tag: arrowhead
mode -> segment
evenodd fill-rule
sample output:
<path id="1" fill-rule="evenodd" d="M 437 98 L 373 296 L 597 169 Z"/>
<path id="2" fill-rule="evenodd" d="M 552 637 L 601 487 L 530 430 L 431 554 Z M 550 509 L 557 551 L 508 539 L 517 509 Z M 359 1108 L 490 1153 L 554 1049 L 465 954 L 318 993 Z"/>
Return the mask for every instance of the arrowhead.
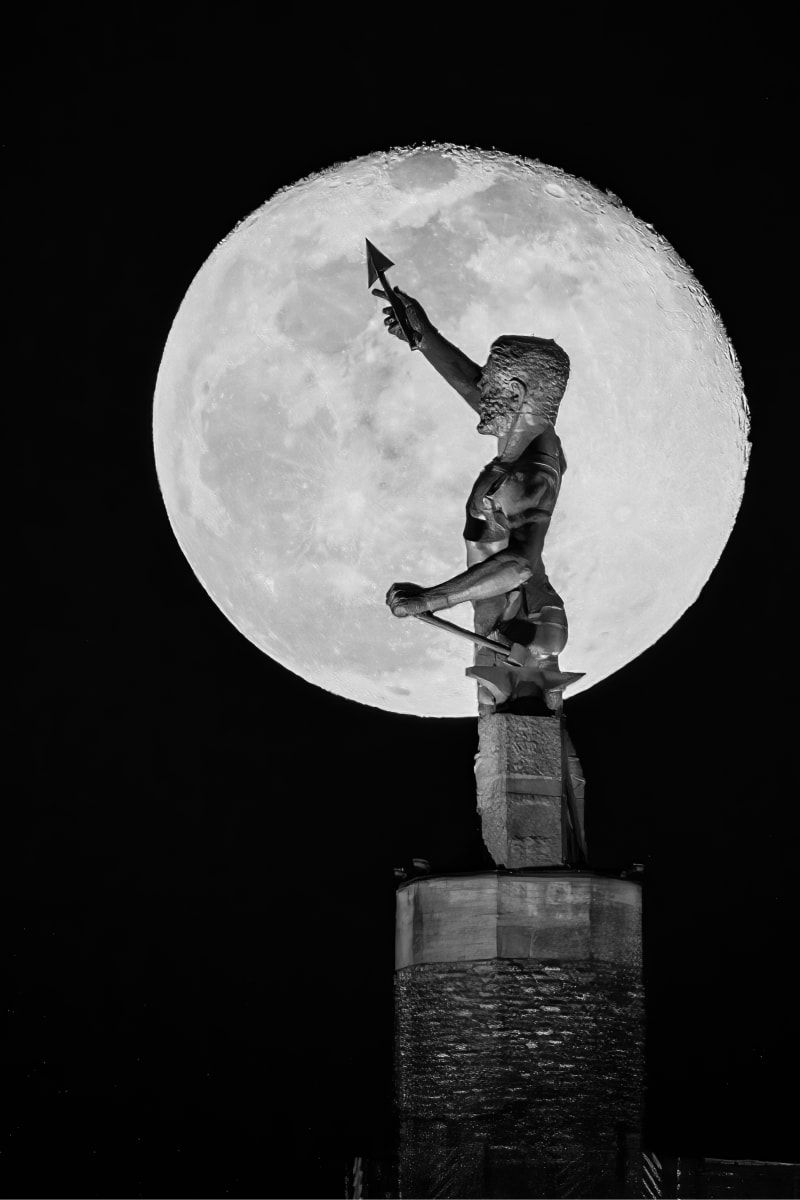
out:
<path id="1" fill-rule="evenodd" d="M 366 238 L 367 252 L 368 280 L 368 287 L 372 287 L 373 283 L 378 279 L 378 272 L 387 270 L 395 264 L 384 255 Z"/>

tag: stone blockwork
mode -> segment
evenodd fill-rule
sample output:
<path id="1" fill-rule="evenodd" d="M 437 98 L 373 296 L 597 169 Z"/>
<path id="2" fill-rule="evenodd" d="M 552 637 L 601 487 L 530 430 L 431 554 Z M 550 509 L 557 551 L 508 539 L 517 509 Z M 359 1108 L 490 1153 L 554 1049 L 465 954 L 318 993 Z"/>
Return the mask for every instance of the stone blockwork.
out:
<path id="1" fill-rule="evenodd" d="M 585 871 L 551 871 L 527 874 L 474 873 L 414 880 L 397 890 L 395 964 L 397 971 L 406 967 L 463 960 L 474 961 L 502 958 L 531 959 L 539 962 L 585 960 L 623 964 L 639 970 L 641 966 L 641 890 L 638 883 Z"/>
<path id="2" fill-rule="evenodd" d="M 636 1133 L 640 1128 L 643 1088 L 643 994 L 639 972 L 630 966 L 581 960 L 546 963 L 502 959 L 479 962 L 457 962 L 405 969 L 396 975 L 396 1096 L 401 1118 L 401 1194 L 412 1196 L 610 1196 L 622 1194 L 616 1186 L 621 1131 Z"/>
<path id="3" fill-rule="evenodd" d="M 478 807 L 480 812 L 484 840 L 496 864 L 510 868 L 535 868 L 575 863 L 580 857 L 578 846 L 585 848 L 583 817 L 584 781 L 579 761 L 563 724 L 563 716 L 532 716 L 495 713 L 478 718 L 479 748 L 475 765 Z M 570 805 L 575 817 L 571 820 Z"/>
<path id="4" fill-rule="evenodd" d="M 641 894 L 637 884 L 590 873 L 565 871 L 554 874 L 461 876 L 415 881 L 398 892 L 398 952 L 396 977 L 396 1096 L 400 1119 L 400 1195 L 492 1197 L 629 1196 L 625 1163 L 637 1149 L 642 1115 L 644 1020 L 640 930 Z M 448 928 L 459 905 L 463 911 L 460 934 Z"/>

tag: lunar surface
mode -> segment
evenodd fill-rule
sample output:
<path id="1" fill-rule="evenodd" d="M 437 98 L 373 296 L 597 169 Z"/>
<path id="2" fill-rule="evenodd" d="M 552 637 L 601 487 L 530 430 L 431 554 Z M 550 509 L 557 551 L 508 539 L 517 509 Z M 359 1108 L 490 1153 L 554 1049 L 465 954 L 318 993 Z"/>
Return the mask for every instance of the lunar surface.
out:
<path id="1" fill-rule="evenodd" d="M 516 333 L 555 338 L 571 357 L 572 373 L 557 425 L 569 464 L 544 554 L 549 576 L 566 603 L 571 630 L 561 669 L 587 673 L 568 694 L 578 694 L 651 647 L 695 600 L 722 552 L 739 508 L 748 458 L 748 418 L 740 371 L 720 318 L 689 268 L 669 245 L 616 198 L 552 167 L 498 153 L 439 146 L 380 153 L 340 165 L 278 193 L 219 244 L 190 285 L 167 340 L 155 390 L 154 435 L 157 472 L 172 527 L 188 562 L 221 612 L 264 653 L 313 684 L 352 700 L 398 713 L 450 717 L 476 715 L 475 685 L 463 675 L 473 656 L 469 644 L 412 619 L 396 620 L 383 602 L 386 589 L 398 579 L 433 585 L 463 570 L 464 505 L 477 471 L 496 454 L 496 441 L 476 433 L 477 416 L 423 359 L 385 332 L 380 303 L 366 290 L 365 237 L 395 262 L 389 280 L 419 299 L 441 332 L 481 365 L 496 335 Z M 471 628 L 468 604 L 445 615 Z"/>

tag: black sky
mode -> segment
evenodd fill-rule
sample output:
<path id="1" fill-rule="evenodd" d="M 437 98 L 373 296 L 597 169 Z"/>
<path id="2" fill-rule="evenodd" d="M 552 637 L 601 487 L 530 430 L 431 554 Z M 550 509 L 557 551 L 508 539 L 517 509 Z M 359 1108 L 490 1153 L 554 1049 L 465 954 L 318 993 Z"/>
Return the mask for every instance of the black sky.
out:
<path id="1" fill-rule="evenodd" d="M 18 349 L 31 428 L 22 448 L 25 549 L 21 594 L 26 675 L 20 703 L 23 771 L 9 798 L 4 878 L 8 1015 L 4 1076 L 8 1107 L 0 1159 L 9 1196 L 339 1196 L 345 1160 L 383 1148 L 390 1128 L 394 866 L 422 854 L 440 871 L 489 868 L 474 810 L 475 721 L 423 721 L 370 710 L 318 691 L 271 662 L 226 622 L 194 577 L 170 530 L 155 478 L 150 432 L 153 388 L 168 329 L 191 279 L 217 242 L 276 189 L 336 162 L 393 146 L 440 140 L 519 153 L 560 167 L 614 192 L 689 262 L 723 317 L 742 364 L 752 415 L 752 461 L 741 514 L 716 572 L 680 624 L 628 668 L 566 705 L 570 729 L 588 775 L 589 841 L 597 867 L 645 862 L 645 940 L 650 1082 L 647 1142 L 660 1151 L 787 1160 L 800 1158 L 788 1090 L 797 1072 L 795 965 L 798 924 L 790 634 L 797 390 L 788 355 L 796 348 L 788 100 L 782 88 L 778 37 L 738 43 L 727 74 L 700 94 L 686 92 L 698 67 L 691 45 L 665 65 L 650 58 L 645 35 L 584 37 L 583 53 L 595 69 L 582 86 L 535 54 L 490 72 L 484 46 L 462 59 L 430 36 L 394 34 L 384 80 L 347 24 L 317 32 L 314 45 L 230 18 L 183 13 L 152 25 L 135 12 L 94 22 L 49 9 L 11 66 L 24 117 L 11 183 L 37 214 L 25 272 L 34 294 Z"/>

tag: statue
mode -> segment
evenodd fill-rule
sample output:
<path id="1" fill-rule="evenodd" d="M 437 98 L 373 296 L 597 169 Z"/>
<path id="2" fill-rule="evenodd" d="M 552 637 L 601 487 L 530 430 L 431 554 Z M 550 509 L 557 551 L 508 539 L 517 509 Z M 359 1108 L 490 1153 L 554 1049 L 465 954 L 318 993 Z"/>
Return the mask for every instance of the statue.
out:
<path id="1" fill-rule="evenodd" d="M 567 643 L 568 625 L 563 600 L 549 581 L 542 558 L 545 537 L 557 502 L 566 460 L 554 424 L 569 378 L 569 357 L 555 341 L 532 336 L 504 335 L 495 339 L 482 369 L 434 328 L 420 302 L 387 282 L 383 272 L 392 263 L 368 244 L 370 287 L 377 277 L 384 286 L 371 294 L 390 302 L 383 311 L 388 332 L 418 350 L 479 416 L 478 433 L 498 438 L 498 453 L 477 478 L 467 503 L 465 529 L 467 571 L 427 588 L 411 582 L 395 582 L 385 599 L 395 617 L 417 616 L 463 634 L 463 630 L 428 615 L 468 601 L 473 604 L 477 648 L 474 666 L 466 672 L 478 681 L 479 713 L 499 711 L 545 715 L 561 708 L 564 688 L 582 675 L 560 672 L 557 657 Z"/>

